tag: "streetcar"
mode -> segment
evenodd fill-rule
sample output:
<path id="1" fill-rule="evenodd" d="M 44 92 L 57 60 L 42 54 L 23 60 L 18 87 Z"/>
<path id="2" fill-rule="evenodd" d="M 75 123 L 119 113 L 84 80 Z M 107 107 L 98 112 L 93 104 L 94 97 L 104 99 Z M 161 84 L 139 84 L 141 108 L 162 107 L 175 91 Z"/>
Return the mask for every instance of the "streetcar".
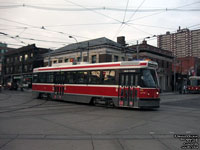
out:
<path id="1" fill-rule="evenodd" d="M 190 93 L 200 93 L 200 76 L 193 76 L 189 77 L 189 85 L 187 87 L 187 92 Z"/>
<path id="2" fill-rule="evenodd" d="M 34 98 L 47 97 L 54 99 L 58 99 L 67 101 L 92 104 L 96 105 L 99 104 L 109 106 L 123 107 L 138 108 L 159 108 L 160 104 L 159 86 L 158 81 L 156 70 L 158 66 L 156 62 L 150 61 L 124 61 L 120 62 L 103 63 L 89 64 L 82 64 L 76 65 L 70 64 L 59 64 L 49 67 L 34 68 L 33 73 L 33 77 L 32 90 Z"/>

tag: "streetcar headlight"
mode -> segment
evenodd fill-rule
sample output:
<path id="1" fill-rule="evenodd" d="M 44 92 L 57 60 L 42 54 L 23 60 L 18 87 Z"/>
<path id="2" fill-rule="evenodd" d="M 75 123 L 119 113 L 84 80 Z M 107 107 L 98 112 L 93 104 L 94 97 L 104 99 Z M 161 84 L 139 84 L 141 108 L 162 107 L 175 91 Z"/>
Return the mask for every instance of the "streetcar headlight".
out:
<path id="1" fill-rule="evenodd" d="M 159 92 L 156 92 L 157 95 L 159 95 Z"/>

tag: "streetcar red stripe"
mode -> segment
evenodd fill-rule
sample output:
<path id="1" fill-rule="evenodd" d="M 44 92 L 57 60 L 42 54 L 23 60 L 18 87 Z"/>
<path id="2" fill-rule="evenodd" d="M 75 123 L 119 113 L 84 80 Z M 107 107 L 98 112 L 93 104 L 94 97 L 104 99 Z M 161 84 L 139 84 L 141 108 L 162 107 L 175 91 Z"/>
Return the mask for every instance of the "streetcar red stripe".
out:
<path id="1" fill-rule="evenodd" d="M 79 66 L 67 67 L 53 68 L 44 68 L 38 69 L 39 71 L 54 70 L 59 70 L 64 69 L 62 70 L 67 69 L 80 69 L 91 68 L 106 67 L 116 67 L 121 65 L 119 64 L 110 64 L 106 65 L 98 65 L 84 66 Z"/>

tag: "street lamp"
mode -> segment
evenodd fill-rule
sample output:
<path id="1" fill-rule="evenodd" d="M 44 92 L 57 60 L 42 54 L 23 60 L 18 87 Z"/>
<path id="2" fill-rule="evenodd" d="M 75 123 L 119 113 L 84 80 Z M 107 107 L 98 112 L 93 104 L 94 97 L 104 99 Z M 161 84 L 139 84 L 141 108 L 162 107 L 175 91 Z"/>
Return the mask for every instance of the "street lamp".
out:
<path id="1" fill-rule="evenodd" d="M 73 38 L 76 42 L 77 43 L 78 43 L 77 39 L 75 37 L 71 36 L 69 36 L 69 38 Z"/>
<path id="2" fill-rule="evenodd" d="M 76 42 L 77 46 L 77 51 L 78 49 L 78 42 L 76 38 L 72 36 L 69 36 L 69 38 L 73 38 Z M 80 60 L 82 63 L 82 50 L 80 48 Z"/>

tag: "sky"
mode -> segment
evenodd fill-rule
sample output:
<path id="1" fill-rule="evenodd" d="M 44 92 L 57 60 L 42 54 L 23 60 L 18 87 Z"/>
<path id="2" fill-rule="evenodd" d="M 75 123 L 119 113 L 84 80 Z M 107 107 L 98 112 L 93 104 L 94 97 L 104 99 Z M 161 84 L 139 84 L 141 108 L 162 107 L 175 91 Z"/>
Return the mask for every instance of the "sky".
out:
<path id="1" fill-rule="evenodd" d="M 149 44 L 157 46 L 156 36 L 158 35 L 165 34 L 168 30 L 172 33 L 176 32 L 179 27 L 193 30 L 200 29 L 200 0 L 0 0 L 0 42 L 8 44 L 8 47 L 18 48 L 30 44 L 34 44 L 38 47 L 57 49 L 69 44 L 93 39 L 103 37 L 116 41 L 118 36 L 125 36 L 126 43 L 130 45 L 136 44 L 138 40 L 140 44 L 145 38 Z M 69 38 L 70 35 L 74 38 Z"/>

